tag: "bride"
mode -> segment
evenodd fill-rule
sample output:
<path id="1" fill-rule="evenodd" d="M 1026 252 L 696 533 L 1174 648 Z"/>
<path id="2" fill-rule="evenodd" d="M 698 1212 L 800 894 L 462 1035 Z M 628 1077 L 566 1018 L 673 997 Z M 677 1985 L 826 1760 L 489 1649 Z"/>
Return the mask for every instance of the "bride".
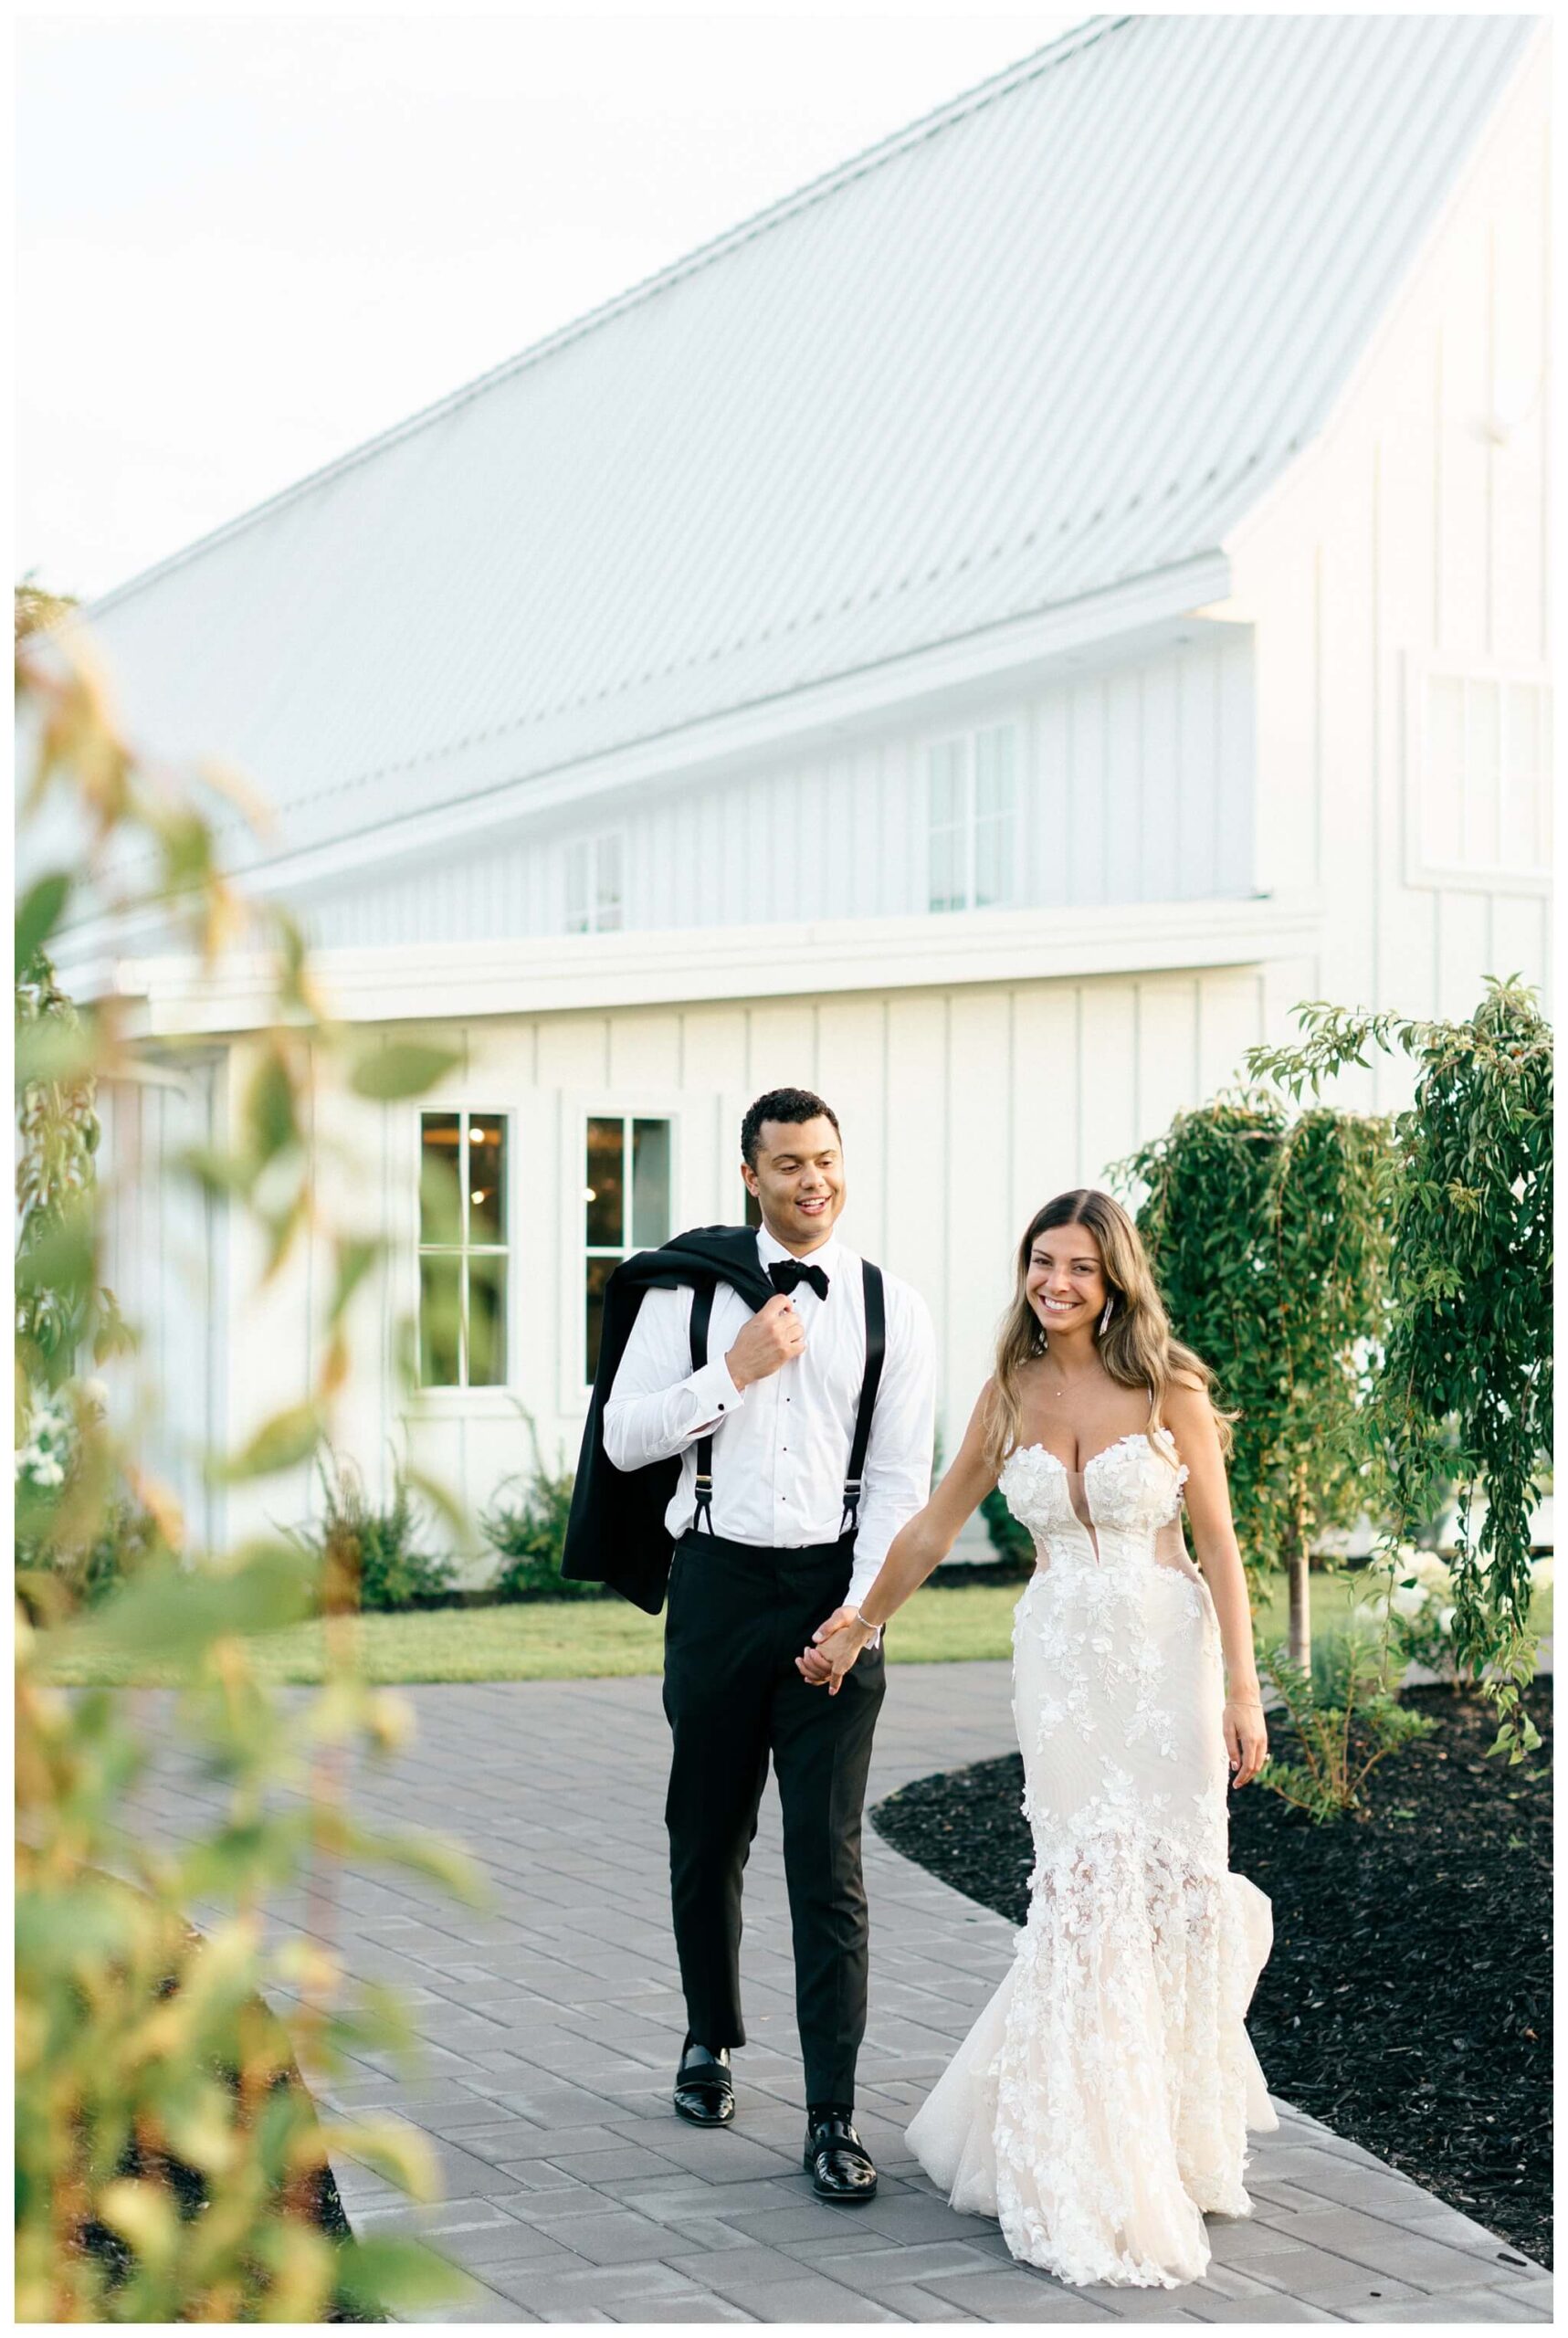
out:
<path id="1" fill-rule="evenodd" d="M 796 1663 L 805 1678 L 836 1691 L 862 1648 L 947 1554 L 965 1520 L 995 1484 L 1035 1541 L 1037 1564 L 1015 1612 L 1014 1701 L 1035 1854 L 1029 1910 L 1012 1969 L 908 2129 L 910 2146 L 957 2209 L 997 2217 L 1013 2255 L 1070 2282 L 1171 2286 L 1203 2277 L 1210 2257 L 1203 2215 L 1247 2216 L 1246 2131 L 1277 2126 L 1243 2017 L 1272 1939 L 1268 1899 L 1228 1868 L 1226 1784 L 1247 1785 L 1267 1753 L 1245 1578 L 1232 1523 L 1224 1466 L 1230 1428 L 1211 1400 L 1209 1370 L 1173 1337 L 1138 1232 L 1123 1208 L 1102 1192 L 1063 1195 L 1037 1213 L 1019 1248 L 1016 1295 L 961 1451 L 925 1510 L 901 1529 L 861 1606 L 838 1609 Z M 1181 1522 L 1184 1501 L 1202 1572 L 1189 1559 Z"/>

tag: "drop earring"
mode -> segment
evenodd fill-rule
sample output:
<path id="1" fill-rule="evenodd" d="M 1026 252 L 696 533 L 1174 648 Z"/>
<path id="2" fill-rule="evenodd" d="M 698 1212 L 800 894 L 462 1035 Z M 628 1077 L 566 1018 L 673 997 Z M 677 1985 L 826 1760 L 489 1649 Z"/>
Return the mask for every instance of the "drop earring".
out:
<path id="1" fill-rule="evenodd" d="M 1100 1322 L 1099 1329 L 1100 1336 L 1103 1338 L 1111 1318 L 1113 1308 L 1113 1298 L 1108 1298 Z"/>

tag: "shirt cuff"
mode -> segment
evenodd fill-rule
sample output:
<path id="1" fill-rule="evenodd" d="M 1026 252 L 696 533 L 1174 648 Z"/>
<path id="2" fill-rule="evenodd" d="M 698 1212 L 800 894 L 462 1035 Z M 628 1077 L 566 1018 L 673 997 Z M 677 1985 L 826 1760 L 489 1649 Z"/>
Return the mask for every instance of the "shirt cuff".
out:
<path id="1" fill-rule="evenodd" d="M 845 1596 L 845 1605 L 858 1607 L 868 1595 L 880 1569 L 885 1553 L 858 1560 L 853 1568 L 850 1582 Z M 882 1627 L 879 1625 L 877 1630 L 879 1645 Z"/>
<path id="2" fill-rule="evenodd" d="M 741 1408 L 743 1403 L 743 1392 L 736 1387 L 725 1361 L 721 1358 L 710 1362 L 689 1376 L 684 1385 L 696 1399 L 699 1408 L 696 1417 L 697 1425 L 712 1426 L 728 1414 Z"/>

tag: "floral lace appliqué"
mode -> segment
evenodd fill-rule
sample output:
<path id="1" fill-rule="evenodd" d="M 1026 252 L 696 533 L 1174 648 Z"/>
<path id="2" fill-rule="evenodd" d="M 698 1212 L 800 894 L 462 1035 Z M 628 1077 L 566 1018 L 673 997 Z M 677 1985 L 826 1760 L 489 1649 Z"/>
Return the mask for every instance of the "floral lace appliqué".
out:
<path id="1" fill-rule="evenodd" d="M 1005 1498 L 1035 1541 L 1040 1564 L 1017 1604 L 1014 1637 L 1015 1703 L 1035 1854 L 1029 1910 L 1011 1973 L 909 2129 L 911 2147 L 958 2208 L 997 2216 L 1013 2254 L 1070 2282 L 1168 2286 L 1202 2277 L 1209 2258 L 1203 2215 L 1246 2216 L 1246 2131 L 1276 2124 L 1244 2024 L 1245 2010 L 1270 1942 L 1268 1901 L 1247 1880 L 1229 1874 L 1222 1670 L 1214 1606 L 1180 1540 L 1181 1469 L 1142 1434 L 1106 1448 L 1078 1478 L 1039 1446 L 1016 1451 L 1001 1476 Z"/>

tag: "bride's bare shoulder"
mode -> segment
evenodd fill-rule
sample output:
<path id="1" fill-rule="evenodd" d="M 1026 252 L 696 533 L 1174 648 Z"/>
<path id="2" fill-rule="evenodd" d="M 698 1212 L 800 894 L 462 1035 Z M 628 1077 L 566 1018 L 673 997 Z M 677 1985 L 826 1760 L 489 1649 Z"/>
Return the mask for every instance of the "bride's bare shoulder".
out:
<path id="1" fill-rule="evenodd" d="M 1167 1383 L 1162 1410 L 1163 1420 L 1181 1448 L 1194 1440 L 1201 1442 L 1213 1434 L 1213 1410 L 1205 1385 L 1198 1375 L 1184 1368 L 1173 1369 Z"/>

